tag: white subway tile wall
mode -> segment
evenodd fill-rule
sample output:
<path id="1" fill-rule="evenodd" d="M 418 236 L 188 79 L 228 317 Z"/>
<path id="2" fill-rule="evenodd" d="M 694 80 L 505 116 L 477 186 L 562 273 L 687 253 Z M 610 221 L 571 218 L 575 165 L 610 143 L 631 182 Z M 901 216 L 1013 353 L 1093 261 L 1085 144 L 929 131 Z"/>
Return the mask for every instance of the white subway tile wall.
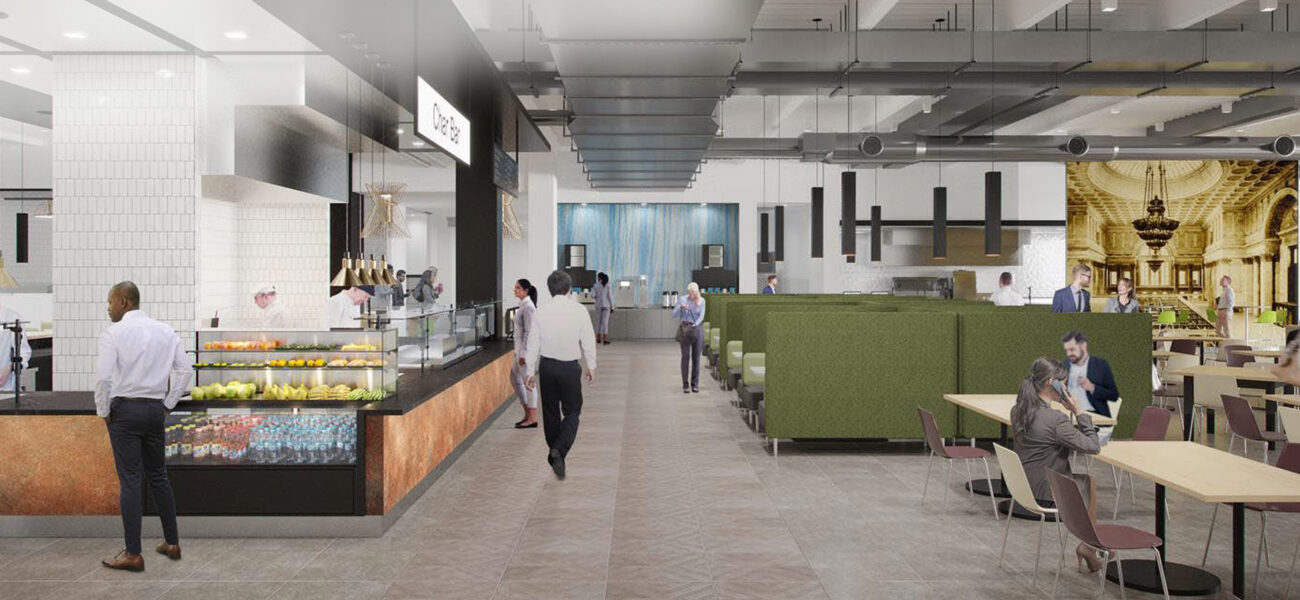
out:
<path id="1" fill-rule="evenodd" d="M 258 200 L 237 203 L 239 295 L 240 315 L 244 323 L 258 323 L 261 311 L 253 302 L 252 293 L 264 285 L 275 285 L 278 301 L 287 309 L 291 327 L 326 328 L 325 306 L 329 298 L 330 256 L 330 207 L 325 201 L 292 203 Z"/>
<path id="2" fill-rule="evenodd" d="M 183 55 L 59 55 L 53 59 L 53 177 L 54 181 L 53 284 L 55 300 L 55 333 L 54 386 L 56 390 L 92 390 L 95 383 L 95 360 L 98 336 L 106 325 L 105 296 L 111 284 L 130 279 L 140 286 L 144 312 L 175 327 L 188 349 L 193 347 L 197 300 L 196 296 L 198 179 L 196 158 L 197 58 Z"/>
<path id="3" fill-rule="evenodd" d="M 239 320 L 239 304 L 241 299 L 238 263 L 238 223 L 237 204 L 233 202 L 204 198 L 198 203 L 202 226 L 198 233 L 199 239 L 198 273 L 199 285 L 198 312 L 201 325 L 207 326 L 207 320 L 218 314 L 226 323 Z"/>

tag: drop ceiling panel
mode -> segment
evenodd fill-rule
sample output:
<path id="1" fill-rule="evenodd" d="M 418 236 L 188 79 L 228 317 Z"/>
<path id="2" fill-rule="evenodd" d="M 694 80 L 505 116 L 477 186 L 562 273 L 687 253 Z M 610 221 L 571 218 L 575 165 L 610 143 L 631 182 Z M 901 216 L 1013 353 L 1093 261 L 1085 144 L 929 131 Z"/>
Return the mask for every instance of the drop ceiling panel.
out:
<path id="1" fill-rule="evenodd" d="M 0 20 L 0 35 L 45 52 L 177 52 L 180 48 L 83 0 L 8 0 L 0 6 L 10 17 Z M 65 33 L 85 34 L 81 39 L 68 38 Z"/>
<path id="2" fill-rule="evenodd" d="M 708 115 L 713 113 L 718 101 L 715 96 L 705 98 L 661 98 L 657 99 L 635 98 L 571 98 L 568 103 L 575 113 L 586 115 Z"/>
<path id="3" fill-rule="evenodd" d="M 593 172 L 588 174 L 588 179 L 594 181 L 645 181 L 668 182 L 685 182 L 693 179 L 694 173 L 658 172 Z"/>
<path id="4" fill-rule="evenodd" d="M 693 98 L 720 97 L 730 88 L 730 81 L 726 76 L 673 78 L 667 77 L 579 77 L 561 76 L 568 98 L 597 97 L 606 98 L 613 97 L 636 98 Z"/>
<path id="5" fill-rule="evenodd" d="M 533 8 L 546 38 L 554 40 L 591 40 L 595 39 L 644 40 L 669 40 L 746 39 L 764 0 L 658 0 L 651 2 L 612 2 L 608 0 L 536 0 Z"/>
<path id="6" fill-rule="evenodd" d="M 113 0 L 114 4 L 201 49 L 210 52 L 274 51 L 317 51 L 316 47 L 287 25 L 250 0 Z"/>
<path id="7" fill-rule="evenodd" d="M 698 169 L 700 163 L 693 161 L 661 161 L 657 162 L 590 162 L 583 165 L 588 172 L 626 172 L 649 171 L 674 171 L 687 173 L 694 172 Z"/>
<path id="8" fill-rule="evenodd" d="M 687 161 L 698 163 L 705 155 L 706 150 L 594 150 L 586 151 L 579 149 L 579 156 L 585 162 L 605 162 L 609 161 L 638 162 L 670 161 L 676 163 Z"/>
<path id="9" fill-rule="evenodd" d="M 688 76 L 729 74 L 740 58 L 740 49 L 737 45 L 649 44 L 599 43 L 601 44 L 553 45 L 552 50 L 558 71 L 568 76 Z"/>
<path id="10" fill-rule="evenodd" d="M 573 135 L 590 134 L 649 134 L 656 135 L 679 134 L 694 134 L 711 135 L 716 133 L 719 125 L 710 117 L 661 117 L 639 116 L 620 117 L 608 116 L 597 117 L 589 116 L 577 116 L 570 122 L 569 129 Z"/>
<path id="11" fill-rule="evenodd" d="M 587 135 L 572 135 L 576 144 L 579 148 L 590 150 L 601 149 L 707 149 L 714 138 L 714 134 L 668 135 Z"/>

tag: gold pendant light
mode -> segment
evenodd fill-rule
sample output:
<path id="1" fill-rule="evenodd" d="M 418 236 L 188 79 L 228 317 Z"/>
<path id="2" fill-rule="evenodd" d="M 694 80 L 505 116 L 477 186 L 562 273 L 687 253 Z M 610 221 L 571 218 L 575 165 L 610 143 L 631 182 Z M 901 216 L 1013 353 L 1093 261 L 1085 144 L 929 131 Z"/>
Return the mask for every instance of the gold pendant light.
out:
<path id="1" fill-rule="evenodd" d="M 393 275 L 391 266 L 387 264 L 385 255 L 381 255 L 378 268 L 377 267 L 376 273 L 378 280 L 377 285 L 384 285 L 391 286 L 396 283 L 395 277 Z"/>
<path id="2" fill-rule="evenodd" d="M 361 285 L 359 276 L 355 268 L 349 254 L 345 254 L 340 270 L 334 276 L 331 281 L 330 285 L 336 287 L 351 287 Z M 0 264 L 0 271 L 3 270 L 2 264 Z"/>
<path id="3" fill-rule="evenodd" d="M 5 268 L 3 258 L 2 252 L 0 252 L 0 288 L 14 288 L 19 287 L 19 283 L 9 274 Z"/>

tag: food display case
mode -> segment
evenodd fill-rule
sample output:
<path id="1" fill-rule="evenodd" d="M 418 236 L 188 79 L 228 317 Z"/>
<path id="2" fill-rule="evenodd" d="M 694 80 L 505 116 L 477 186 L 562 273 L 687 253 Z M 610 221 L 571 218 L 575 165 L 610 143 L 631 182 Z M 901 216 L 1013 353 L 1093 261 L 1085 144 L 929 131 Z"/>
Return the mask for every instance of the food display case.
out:
<path id="1" fill-rule="evenodd" d="M 398 374 L 398 345 L 396 329 L 323 331 L 295 330 L 268 331 L 201 330 L 196 333 L 195 378 L 187 400 L 221 406 L 225 403 L 236 403 L 243 406 L 292 402 L 295 407 L 327 407 L 339 402 L 365 403 L 379 401 L 396 393 Z"/>
<path id="2" fill-rule="evenodd" d="M 496 327 L 494 316 L 496 302 L 469 303 L 460 307 L 438 306 L 407 313 L 400 357 L 402 368 L 420 368 L 424 367 L 445 368 L 481 351 L 483 341 L 495 335 Z"/>

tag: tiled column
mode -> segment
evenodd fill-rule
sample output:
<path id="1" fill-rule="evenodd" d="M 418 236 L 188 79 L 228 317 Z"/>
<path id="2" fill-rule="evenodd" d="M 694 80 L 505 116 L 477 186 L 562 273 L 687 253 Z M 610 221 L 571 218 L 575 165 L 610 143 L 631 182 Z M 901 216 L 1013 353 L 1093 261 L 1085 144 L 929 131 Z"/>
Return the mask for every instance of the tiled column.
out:
<path id="1" fill-rule="evenodd" d="M 55 336 L 54 385 L 56 390 L 93 390 L 98 336 L 107 324 L 105 297 L 111 284 L 129 279 L 140 285 L 143 311 L 173 326 L 190 348 L 193 343 L 196 301 L 196 215 L 198 198 L 196 100 L 197 58 L 179 55 L 61 55 L 54 58 L 53 111 L 53 184 L 54 188 L 53 283 L 55 302 Z"/>

